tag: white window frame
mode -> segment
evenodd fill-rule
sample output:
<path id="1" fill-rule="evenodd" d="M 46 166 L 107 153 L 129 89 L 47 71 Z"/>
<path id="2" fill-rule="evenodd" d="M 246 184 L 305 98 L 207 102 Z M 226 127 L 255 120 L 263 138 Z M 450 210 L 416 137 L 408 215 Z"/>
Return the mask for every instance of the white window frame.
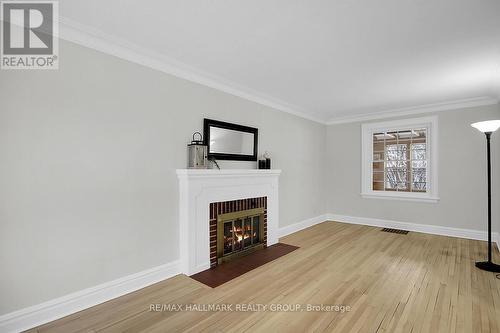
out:
<path id="1" fill-rule="evenodd" d="M 424 117 L 362 124 L 362 163 L 361 196 L 365 198 L 387 199 L 413 201 L 430 202 L 439 202 L 438 189 L 438 116 Z M 414 128 L 425 128 L 427 131 L 426 145 L 427 171 L 427 193 L 409 192 L 375 191 L 372 189 L 373 179 L 373 165 L 372 161 L 373 155 L 373 134 L 379 132 L 416 129 Z"/>

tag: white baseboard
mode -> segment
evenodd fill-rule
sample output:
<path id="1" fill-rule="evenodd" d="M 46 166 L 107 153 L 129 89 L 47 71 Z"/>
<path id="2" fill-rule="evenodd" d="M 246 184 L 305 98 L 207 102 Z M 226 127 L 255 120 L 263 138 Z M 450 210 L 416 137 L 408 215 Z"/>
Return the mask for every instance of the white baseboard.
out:
<path id="1" fill-rule="evenodd" d="M 486 231 L 438 226 L 403 222 L 381 219 L 358 217 L 334 214 L 329 214 L 328 220 L 354 224 L 399 229 L 430 234 L 454 237 L 478 240 L 487 240 L 488 236 Z M 492 235 L 492 239 L 500 249 L 500 234 L 495 232 Z"/>
<path id="2" fill-rule="evenodd" d="M 0 316 L 0 332 L 20 332 L 46 323 L 80 311 L 93 306 L 129 293 L 169 278 L 180 273 L 180 261 L 175 261 L 108 282 L 33 306 Z"/>
<path id="3" fill-rule="evenodd" d="M 282 227 L 278 229 L 278 238 L 284 237 L 285 236 L 296 232 L 312 226 L 326 221 L 329 219 L 330 214 L 324 214 L 319 216 L 305 220 L 288 226 Z"/>
<path id="4" fill-rule="evenodd" d="M 478 240 L 487 240 L 487 232 L 483 231 L 468 229 L 446 227 L 440 226 L 411 223 L 380 219 L 333 214 L 325 214 L 296 223 L 295 224 L 279 228 L 278 233 L 278 237 L 280 238 L 320 223 L 327 221 L 336 221 L 345 223 L 381 227 L 391 228 L 438 235 Z M 494 232 L 492 234 L 492 241 L 496 244 L 500 253 L 500 233 Z"/>

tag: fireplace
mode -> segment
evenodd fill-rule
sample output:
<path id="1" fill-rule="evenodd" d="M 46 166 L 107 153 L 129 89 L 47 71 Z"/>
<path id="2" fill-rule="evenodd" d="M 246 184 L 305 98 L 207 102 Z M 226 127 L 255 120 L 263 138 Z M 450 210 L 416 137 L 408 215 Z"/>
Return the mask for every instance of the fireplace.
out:
<path id="1" fill-rule="evenodd" d="M 218 263 L 230 260 L 235 257 L 242 255 L 263 247 L 263 234 L 264 208 L 257 208 L 253 209 L 240 211 L 219 215 L 217 219 L 217 255 Z"/>
<path id="2" fill-rule="evenodd" d="M 213 267 L 221 263 L 263 248 L 267 245 L 267 197 L 261 197 L 213 203 L 210 204 L 210 266 Z"/>
<path id="3" fill-rule="evenodd" d="M 279 234 L 279 182 L 280 170 L 257 170 L 225 169 L 221 170 L 205 169 L 180 169 L 176 171 L 179 181 L 179 232 L 180 236 L 179 249 L 180 258 L 179 262 L 181 272 L 187 275 L 192 275 L 217 265 L 217 215 L 243 210 L 259 208 L 264 208 L 263 235 L 264 246 L 269 246 L 277 243 Z"/>

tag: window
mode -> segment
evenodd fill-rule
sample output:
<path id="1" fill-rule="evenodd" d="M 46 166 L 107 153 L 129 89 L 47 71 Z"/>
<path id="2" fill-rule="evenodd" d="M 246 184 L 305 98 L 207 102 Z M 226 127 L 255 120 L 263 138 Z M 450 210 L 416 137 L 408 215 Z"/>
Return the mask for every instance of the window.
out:
<path id="1" fill-rule="evenodd" d="M 372 191 L 393 191 L 416 192 L 426 192 L 427 174 L 426 134 L 427 130 L 424 128 L 398 131 L 390 131 L 373 133 L 372 186 Z"/>
<path id="2" fill-rule="evenodd" d="M 437 117 L 427 117 L 378 123 L 371 123 L 362 125 L 363 163 L 362 196 L 367 197 L 429 201 L 434 202 L 438 200 L 437 193 L 437 141 L 436 133 L 437 129 Z"/>

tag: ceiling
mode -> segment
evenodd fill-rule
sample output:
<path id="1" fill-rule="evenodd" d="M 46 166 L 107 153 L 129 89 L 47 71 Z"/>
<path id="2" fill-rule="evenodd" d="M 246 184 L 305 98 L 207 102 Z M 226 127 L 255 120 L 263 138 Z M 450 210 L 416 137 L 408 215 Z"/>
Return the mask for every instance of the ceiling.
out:
<path id="1" fill-rule="evenodd" d="M 84 30 L 92 29 L 94 35 L 134 45 L 136 53 L 162 55 L 162 60 L 194 73 L 200 82 L 210 82 L 212 86 L 232 87 L 224 90 L 322 122 L 418 106 L 487 96 L 497 98 L 500 94 L 500 0 L 349 0 L 335 1 L 303 0 L 205 0 L 201 1 L 169 0 L 134 1 L 130 0 L 81 0 L 59 2 L 62 21 Z"/>

